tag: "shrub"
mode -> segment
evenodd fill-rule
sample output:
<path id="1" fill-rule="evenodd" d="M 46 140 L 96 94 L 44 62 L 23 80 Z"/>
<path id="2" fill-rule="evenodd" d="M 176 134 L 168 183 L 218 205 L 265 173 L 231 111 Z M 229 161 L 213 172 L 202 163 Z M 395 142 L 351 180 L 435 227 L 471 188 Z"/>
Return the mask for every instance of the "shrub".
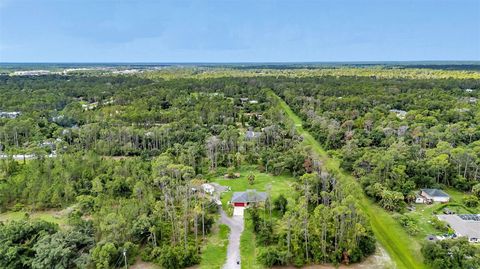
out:
<path id="1" fill-rule="evenodd" d="M 464 204 L 468 207 L 477 207 L 479 204 L 479 198 L 475 197 L 477 196 L 470 195 L 466 195 L 468 196 L 464 196 L 463 199 Z"/>
<path id="2" fill-rule="evenodd" d="M 16 203 L 11 209 L 12 211 L 17 212 L 23 210 L 25 207 L 25 205 L 21 203 Z"/>
<path id="3" fill-rule="evenodd" d="M 286 212 L 287 208 L 288 201 L 282 193 L 281 195 L 274 200 L 274 208 L 280 212 L 282 213 L 282 215 Z"/>
<path id="4" fill-rule="evenodd" d="M 271 267 L 275 265 L 285 265 L 284 253 L 279 250 L 278 247 L 272 246 L 268 246 L 270 247 L 263 248 L 259 248 L 259 252 L 257 258 L 260 263 L 267 267 Z"/>
<path id="5" fill-rule="evenodd" d="M 419 231 L 418 224 L 417 220 L 411 216 L 406 214 L 402 215 L 397 215 L 396 218 L 403 227 L 404 227 L 408 234 L 413 235 L 419 234 L 418 233 Z"/>
<path id="6" fill-rule="evenodd" d="M 438 219 L 438 218 L 434 216 L 430 219 L 433 227 L 437 230 L 445 233 L 449 231 L 449 229 L 446 223 Z"/>
<path id="7" fill-rule="evenodd" d="M 80 195 L 75 198 L 80 209 L 83 213 L 89 213 L 93 211 L 93 208 L 95 204 L 95 199 L 93 196 L 87 195 Z"/>
<path id="8" fill-rule="evenodd" d="M 473 268 L 480 268 L 480 255 L 478 248 L 471 244 L 464 237 L 459 239 L 450 239 L 434 242 L 427 242 L 422 248 L 422 253 L 425 258 L 425 262 L 433 268 L 440 269 L 450 269 Z"/>
<path id="9" fill-rule="evenodd" d="M 472 194 L 479 198 L 480 198 L 480 183 L 477 184 L 472 187 Z"/>
<path id="10" fill-rule="evenodd" d="M 106 269 L 111 268 L 111 267 L 118 256 L 118 251 L 114 244 L 110 242 L 109 242 L 102 244 L 98 244 L 92 251 L 92 259 L 94 262 L 97 269 Z"/>

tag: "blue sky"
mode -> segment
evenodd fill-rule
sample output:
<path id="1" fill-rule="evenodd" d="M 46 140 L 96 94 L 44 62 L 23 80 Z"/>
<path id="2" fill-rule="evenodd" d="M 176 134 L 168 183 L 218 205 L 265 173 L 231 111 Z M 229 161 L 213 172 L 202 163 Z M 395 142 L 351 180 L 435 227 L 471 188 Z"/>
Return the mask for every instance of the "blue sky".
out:
<path id="1" fill-rule="evenodd" d="M 195 1 L 71 0 L 0 0 L 0 62 L 275 62 L 437 60 L 480 60 L 480 0 L 346 0 L 316 1 L 289 0 Z"/>

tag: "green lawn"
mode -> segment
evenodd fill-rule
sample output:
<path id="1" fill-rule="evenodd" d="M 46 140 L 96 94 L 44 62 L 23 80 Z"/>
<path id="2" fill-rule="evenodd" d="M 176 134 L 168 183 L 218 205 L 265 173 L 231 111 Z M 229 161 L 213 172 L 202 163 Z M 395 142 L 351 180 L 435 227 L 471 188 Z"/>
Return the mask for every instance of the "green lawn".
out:
<path id="1" fill-rule="evenodd" d="M 29 214 L 29 218 L 34 219 L 38 219 L 58 224 L 60 227 L 64 227 L 66 224 L 66 218 L 63 216 L 59 216 L 57 211 L 39 211 L 37 212 L 32 212 L 27 214 Z M 9 212 L 1 213 L 0 216 L 0 221 L 13 221 L 20 220 L 26 217 L 27 212 L 23 211 L 19 211 L 15 212 Z"/>
<path id="2" fill-rule="evenodd" d="M 451 197 L 450 202 L 451 203 L 463 204 L 463 197 L 468 194 L 465 194 L 465 193 L 455 189 L 451 188 L 446 188 L 448 189 L 443 190 Z M 477 208 L 467 208 L 467 211 L 469 212 L 465 212 L 463 213 L 470 214 L 468 213 L 480 214 L 480 206 L 475 207 Z"/>
<path id="3" fill-rule="evenodd" d="M 199 264 L 200 268 L 210 269 L 211 268 L 222 268 L 222 267 L 226 260 L 228 242 L 229 230 L 230 232 L 228 225 L 220 224 L 218 231 L 210 236 L 206 245 L 202 253 L 200 265 Z"/>
<path id="4" fill-rule="evenodd" d="M 240 239 L 241 266 L 242 269 L 258 269 L 265 268 L 261 264 L 257 262 L 256 255 L 256 242 L 255 235 L 253 231 L 252 223 L 246 211 L 245 220 L 245 227 Z"/>
<path id="5" fill-rule="evenodd" d="M 255 189 L 258 191 L 267 191 L 268 186 L 271 185 L 270 194 L 273 200 L 281 194 L 288 198 L 291 198 L 292 191 L 291 191 L 294 179 L 290 176 L 284 175 L 274 176 L 264 173 L 258 172 L 255 166 L 245 166 L 235 172 L 240 173 L 240 178 L 234 179 L 225 179 L 224 176 L 218 176 L 210 180 L 224 186 L 229 186 L 232 190 L 222 194 L 221 199 L 224 209 L 231 198 L 234 191 L 235 192 L 244 191 L 248 189 Z M 255 175 L 255 180 L 253 185 L 250 185 L 247 178 L 251 173 Z"/>
<path id="6" fill-rule="evenodd" d="M 376 237 L 380 244 L 385 248 L 396 264 L 398 268 L 412 269 L 419 268 L 427 268 L 422 262 L 423 258 L 420 253 L 420 246 L 416 240 L 408 235 L 398 222 L 393 219 L 392 215 L 370 201 L 364 194 L 355 178 L 340 169 L 339 160 L 329 157 L 325 151 L 309 132 L 305 131 L 302 126 L 302 121 L 281 98 L 270 91 L 270 95 L 278 100 L 280 105 L 295 125 L 296 129 L 304 138 L 304 143 L 312 148 L 313 152 L 322 160 L 327 169 L 336 174 L 339 180 L 344 184 L 352 185 L 354 192 L 358 200 L 358 204 L 368 216 Z"/>

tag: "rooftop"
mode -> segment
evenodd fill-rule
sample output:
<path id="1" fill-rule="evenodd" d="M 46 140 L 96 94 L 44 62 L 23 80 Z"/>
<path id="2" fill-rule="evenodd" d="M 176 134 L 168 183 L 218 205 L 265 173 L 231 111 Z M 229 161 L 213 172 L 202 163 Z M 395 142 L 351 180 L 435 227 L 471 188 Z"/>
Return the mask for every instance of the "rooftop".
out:
<path id="1" fill-rule="evenodd" d="M 454 229 L 456 234 L 459 236 L 466 236 L 469 238 L 480 238 L 480 215 L 437 215 L 438 219 L 439 219 L 448 223 L 452 229 Z M 472 216 L 477 216 L 473 218 Z"/>
<path id="2" fill-rule="evenodd" d="M 255 190 L 248 190 L 244 192 L 234 192 L 232 197 L 231 202 L 242 202 L 246 203 L 251 202 L 262 202 L 266 200 L 267 196 L 265 192 L 258 192 Z"/>
<path id="3" fill-rule="evenodd" d="M 450 196 L 441 190 L 437 189 L 421 189 L 422 192 L 424 192 L 430 196 L 435 197 L 448 197 Z"/>
<path id="4" fill-rule="evenodd" d="M 250 130 L 246 132 L 246 137 L 250 139 L 252 138 L 256 138 L 260 136 L 261 134 L 261 132 L 255 132 Z"/>

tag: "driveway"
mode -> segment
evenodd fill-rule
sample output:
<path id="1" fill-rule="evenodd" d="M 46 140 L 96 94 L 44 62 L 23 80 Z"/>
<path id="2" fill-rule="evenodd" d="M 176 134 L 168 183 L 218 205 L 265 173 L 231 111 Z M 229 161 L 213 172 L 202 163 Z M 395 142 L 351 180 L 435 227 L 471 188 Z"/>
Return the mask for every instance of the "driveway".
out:
<path id="1" fill-rule="evenodd" d="M 241 268 L 240 247 L 240 237 L 243 231 L 244 227 L 244 221 L 243 216 L 238 216 L 228 217 L 222 208 L 220 206 L 220 216 L 221 214 L 220 222 L 227 225 L 230 229 L 229 242 L 227 250 L 227 258 L 226 262 L 223 267 L 225 269 L 237 269 Z"/>

